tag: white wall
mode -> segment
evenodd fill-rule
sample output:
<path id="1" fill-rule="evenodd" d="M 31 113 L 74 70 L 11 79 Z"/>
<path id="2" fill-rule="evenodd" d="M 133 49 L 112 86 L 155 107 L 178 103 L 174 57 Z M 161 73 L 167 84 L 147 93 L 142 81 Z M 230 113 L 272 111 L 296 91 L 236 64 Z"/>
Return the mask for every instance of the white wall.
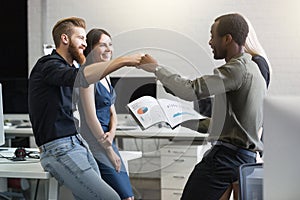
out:
<path id="1" fill-rule="evenodd" d="M 212 0 L 208 1 L 192 0 L 154 0 L 150 1 L 134 0 L 119 1 L 115 0 L 88 0 L 84 1 L 78 0 L 28 0 L 29 6 L 29 63 L 30 69 L 34 64 L 36 59 L 42 55 L 42 43 L 52 43 L 51 32 L 53 26 L 58 19 L 69 16 L 79 16 L 85 18 L 87 22 L 87 28 L 100 27 L 107 29 L 113 36 L 116 51 L 114 55 L 120 55 L 137 47 L 142 49 L 146 47 L 156 48 L 153 54 L 162 64 L 176 68 L 180 72 L 193 75 L 211 72 L 212 67 L 221 63 L 213 61 L 210 48 L 208 44 L 210 27 L 215 17 L 225 13 L 234 11 L 244 14 L 251 20 L 272 64 L 273 70 L 272 84 L 270 88 L 270 94 L 300 94 L 300 82 L 298 78 L 300 71 L 298 63 L 300 48 L 300 27 L 299 16 L 300 2 L 291 0 L 280 1 L 276 0 Z M 157 31 L 154 34 L 146 28 L 153 28 Z M 193 66 L 198 66 L 197 73 L 193 73 Z M 141 72 L 130 72 L 136 74 Z M 171 33 L 169 38 L 167 33 Z"/>
<path id="2" fill-rule="evenodd" d="M 298 78 L 300 71 L 298 64 L 300 48 L 300 28 L 299 15 L 300 1 L 287 0 L 283 1 L 275 0 L 212 0 L 208 1 L 200 0 L 154 0 L 150 1 L 140 0 L 88 0 L 84 1 L 78 0 L 28 0 L 29 6 L 29 63 L 30 69 L 42 54 L 42 43 L 52 43 L 51 30 L 56 21 L 63 17 L 74 16 L 84 17 L 87 23 L 87 30 L 96 27 L 105 28 L 112 34 L 115 48 L 115 56 L 130 52 L 141 51 L 152 53 L 163 65 L 170 66 L 179 72 L 191 77 L 206 73 L 211 73 L 213 67 L 223 62 L 217 62 L 212 59 L 212 54 L 208 44 L 210 27 L 215 17 L 225 13 L 234 11 L 244 14 L 251 20 L 272 64 L 273 70 L 272 82 L 269 93 L 274 94 L 300 94 L 300 82 Z M 143 72 L 131 69 L 130 74 L 137 75 Z"/>

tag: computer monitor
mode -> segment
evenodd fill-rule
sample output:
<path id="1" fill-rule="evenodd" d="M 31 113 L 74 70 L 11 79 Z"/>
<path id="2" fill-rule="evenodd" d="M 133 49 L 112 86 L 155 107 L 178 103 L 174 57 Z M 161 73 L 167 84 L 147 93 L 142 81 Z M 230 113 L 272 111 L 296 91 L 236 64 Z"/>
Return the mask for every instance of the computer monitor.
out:
<path id="1" fill-rule="evenodd" d="M 155 98 L 157 97 L 156 78 L 154 77 L 145 77 L 147 76 L 139 77 L 125 77 L 127 76 L 121 77 L 117 76 L 119 77 L 114 76 L 116 77 L 110 77 L 111 83 L 112 85 L 115 89 L 117 97 L 116 100 L 115 105 L 116 111 L 119 116 L 122 116 L 119 118 L 126 118 L 129 116 L 129 112 L 127 108 L 127 104 L 138 98 L 146 95 L 151 96 Z"/>
<path id="2" fill-rule="evenodd" d="M 4 145 L 5 144 L 5 140 L 4 125 L 3 111 L 2 96 L 2 86 L 0 82 L 0 146 Z"/>
<path id="3" fill-rule="evenodd" d="M 13 121 L 17 123 L 18 121 L 22 122 L 22 120 L 29 120 L 28 113 L 28 79 L 26 78 L 0 78 L 0 82 L 2 85 L 3 110 L 5 120 Z"/>
<path id="4" fill-rule="evenodd" d="M 263 137 L 264 145 L 264 199 L 268 200 L 281 199 L 299 199 L 300 195 L 299 184 L 300 186 L 300 175 L 299 171 L 300 167 L 299 145 L 300 137 L 300 96 L 268 96 L 264 102 L 264 133 Z"/>

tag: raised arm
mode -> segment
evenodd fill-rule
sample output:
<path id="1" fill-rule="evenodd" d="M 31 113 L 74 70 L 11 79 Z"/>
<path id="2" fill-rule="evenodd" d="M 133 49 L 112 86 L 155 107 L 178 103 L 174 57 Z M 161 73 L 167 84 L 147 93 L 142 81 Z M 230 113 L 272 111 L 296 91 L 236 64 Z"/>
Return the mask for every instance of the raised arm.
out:
<path id="1" fill-rule="evenodd" d="M 112 60 L 108 62 L 101 62 L 95 63 L 88 65 L 84 68 L 83 75 L 84 73 L 85 78 L 89 84 L 94 83 L 105 77 L 107 75 L 114 71 L 126 66 L 135 66 L 139 65 L 141 60 L 144 55 L 145 54 L 132 54 L 134 55 L 130 55 L 117 58 Z"/>

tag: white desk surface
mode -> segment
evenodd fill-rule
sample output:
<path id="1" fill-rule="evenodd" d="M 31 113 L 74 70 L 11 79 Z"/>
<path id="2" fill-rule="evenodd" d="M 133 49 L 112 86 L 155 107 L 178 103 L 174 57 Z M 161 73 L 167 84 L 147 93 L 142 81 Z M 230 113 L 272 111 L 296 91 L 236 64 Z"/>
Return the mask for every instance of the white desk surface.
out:
<path id="1" fill-rule="evenodd" d="M 164 127 L 160 128 L 156 126 L 153 126 L 146 130 L 142 130 L 138 127 L 130 129 L 129 127 L 122 130 L 118 129 L 116 132 L 116 137 L 127 138 L 153 138 L 182 139 L 186 139 L 184 138 L 199 140 L 203 140 L 208 137 L 208 134 L 196 132 L 184 127 L 178 127 L 173 130 L 169 128 Z M 33 132 L 32 133 L 32 128 L 23 128 L 9 127 L 5 128 L 5 130 L 6 135 L 22 136 L 26 137 L 27 136 L 32 136 Z"/>
<path id="2" fill-rule="evenodd" d="M 58 182 L 51 176 L 49 172 L 44 171 L 44 170 L 41 165 L 39 159 L 30 158 L 26 158 L 26 161 L 14 161 L 4 158 L 0 158 L 0 177 L 3 178 L 16 178 L 39 179 L 47 179 L 49 180 L 48 189 L 48 194 L 46 199 L 50 200 L 54 200 L 58 199 Z M 12 157 L 16 148 L 12 148 L 5 147 L 1 148 L 0 154 L 5 157 Z M 35 148 L 28 148 L 25 150 L 32 151 L 37 151 L 37 149 Z"/>
<path id="3" fill-rule="evenodd" d="M 136 138 L 147 139 L 147 138 L 151 139 L 155 138 L 160 139 L 184 140 L 188 140 L 203 141 L 207 138 L 209 134 L 204 133 L 200 133 L 184 127 L 178 127 L 172 130 L 172 129 L 164 127 L 160 128 L 156 126 L 153 126 L 148 129 L 144 130 L 142 130 L 139 128 L 134 129 L 130 130 L 117 130 L 116 133 L 116 137 L 119 138 Z"/>
<path id="4" fill-rule="evenodd" d="M 24 161 L 13 161 L 6 158 L 0 158 L 0 178 L 17 178 L 40 179 L 50 179 L 49 185 L 48 198 L 51 199 L 57 199 L 58 193 L 57 194 L 58 188 L 58 184 L 56 180 L 51 176 L 49 172 L 44 171 L 40 163 L 40 159 L 28 158 Z M 128 172 L 128 161 L 142 157 L 142 152 L 138 151 L 119 151 L 122 157 L 126 166 Z M 13 157 L 15 152 L 16 148 L 0 147 L 0 155 L 7 157 Z M 36 148 L 26 148 L 27 151 L 37 152 L 39 150 Z"/>
<path id="5" fill-rule="evenodd" d="M 26 160 L 24 161 L 14 161 L 4 158 L 0 158 L 0 177 L 15 178 L 20 178 L 41 179 L 48 179 L 52 176 L 48 173 L 50 172 L 45 172 L 40 163 L 39 159 L 30 158 L 26 158 Z M 0 151 L 0 154 L 5 157 L 12 157 L 16 148 L 12 148 L 5 147 L 1 148 L 0 149 L 6 149 Z M 37 149 L 33 149 L 29 148 L 25 150 L 33 151 L 37 151 Z"/>
<path id="6" fill-rule="evenodd" d="M 27 136 L 32 136 L 33 134 L 32 128 L 16 128 L 16 126 L 5 126 L 4 129 L 5 133 L 8 134 L 16 136 L 18 136 L 18 135 L 26 137 Z"/>

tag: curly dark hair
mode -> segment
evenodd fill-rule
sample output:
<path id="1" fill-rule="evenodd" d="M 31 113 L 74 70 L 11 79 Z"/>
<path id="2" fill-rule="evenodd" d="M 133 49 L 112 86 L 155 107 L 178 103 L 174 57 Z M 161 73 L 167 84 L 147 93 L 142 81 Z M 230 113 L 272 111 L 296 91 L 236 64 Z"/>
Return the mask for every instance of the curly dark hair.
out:
<path id="1" fill-rule="evenodd" d="M 217 31 L 218 35 L 222 37 L 223 36 L 227 34 L 230 34 L 235 42 L 239 45 L 244 45 L 249 31 L 249 29 L 248 25 L 246 21 L 241 15 L 236 13 L 231 13 L 233 14 L 228 14 L 220 16 L 215 19 L 215 22 L 219 21 L 219 24 L 217 28 Z"/>

